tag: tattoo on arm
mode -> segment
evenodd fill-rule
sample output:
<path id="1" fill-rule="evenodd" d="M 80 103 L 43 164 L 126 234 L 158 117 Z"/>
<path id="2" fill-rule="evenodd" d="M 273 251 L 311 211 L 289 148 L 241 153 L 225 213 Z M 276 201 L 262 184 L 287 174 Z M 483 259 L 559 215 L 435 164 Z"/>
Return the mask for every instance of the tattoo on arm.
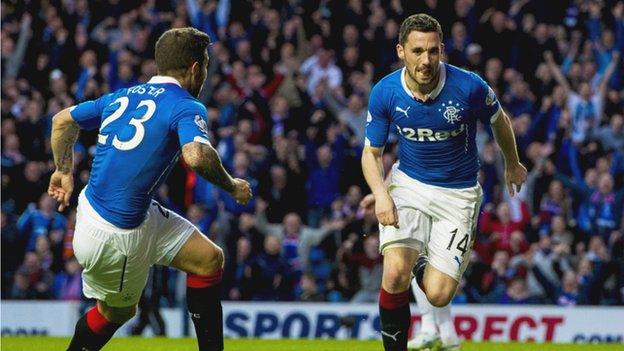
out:
<path id="1" fill-rule="evenodd" d="M 58 172 L 67 174 L 73 172 L 73 147 L 78 137 L 80 128 L 73 120 L 60 117 L 60 118 L 53 120 L 53 124 L 51 140 L 51 146 L 54 158 L 54 162 Z M 60 113 L 70 113 L 66 110 Z"/>
<path id="2" fill-rule="evenodd" d="M 216 150 L 212 146 L 196 142 L 192 142 L 183 146 L 183 155 L 186 163 L 196 172 L 201 176 L 214 184 L 228 192 L 232 192 L 234 189 L 234 184 L 232 178 L 223 166 Z"/>

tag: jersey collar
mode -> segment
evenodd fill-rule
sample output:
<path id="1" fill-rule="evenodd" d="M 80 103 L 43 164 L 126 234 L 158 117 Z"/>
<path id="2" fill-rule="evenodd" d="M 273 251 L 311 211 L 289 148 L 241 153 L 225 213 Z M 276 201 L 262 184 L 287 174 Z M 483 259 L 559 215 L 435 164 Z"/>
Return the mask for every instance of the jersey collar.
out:
<path id="1" fill-rule="evenodd" d="M 181 85 L 178 80 L 172 77 L 168 76 L 164 76 L 156 75 L 158 76 L 154 76 L 146 83 L 151 84 L 165 84 L 167 83 L 174 84 L 181 87 Z"/>
<path id="2" fill-rule="evenodd" d="M 440 61 L 440 74 L 438 83 L 436 87 L 430 92 L 428 96 L 428 100 L 433 100 L 439 95 L 443 88 L 445 84 L 446 76 L 446 68 L 444 63 Z M 405 91 L 410 97 L 415 98 L 413 94 L 407 85 L 405 78 L 405 72 L 406 68 L 404 67 L 401 72 L 400 77 L 402 86 Z"/>

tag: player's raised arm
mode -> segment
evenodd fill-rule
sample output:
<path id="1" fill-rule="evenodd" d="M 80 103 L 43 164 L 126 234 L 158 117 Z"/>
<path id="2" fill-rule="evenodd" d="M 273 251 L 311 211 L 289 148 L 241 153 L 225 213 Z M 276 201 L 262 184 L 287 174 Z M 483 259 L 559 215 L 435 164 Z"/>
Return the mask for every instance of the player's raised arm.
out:
<path id="1" fill-rule="evenodd" d="M 51 177 L 48 190 L 49 195 L 59 202 L 59 211 L 63 210 L 69 205 L 69 201 L 73 190 L 73 146 L 78 137 L 80 128 L 78 124 L 72 117 L 68 108 L 61 111 L 54 116 L 52 120 L 51 147 L 53 154 L 54 162 L 56 169 Z"/>

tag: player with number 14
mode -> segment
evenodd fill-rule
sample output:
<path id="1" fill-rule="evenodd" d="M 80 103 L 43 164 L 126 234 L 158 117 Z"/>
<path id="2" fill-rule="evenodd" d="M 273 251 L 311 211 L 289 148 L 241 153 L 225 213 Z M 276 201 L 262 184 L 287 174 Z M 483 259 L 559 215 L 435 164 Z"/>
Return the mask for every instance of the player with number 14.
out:
<path id="1" fill-rule="evenodd" d="M 379 301 L 382 339 L 386 350 L 406 350 L 410 315 L 408 294 L 412 271 L 422 295 L 417 300 L 418 304 L 438 308 L 450 319 L 450 312 L 447 306 L 455 294 L 459 281 L 468 264 L 482 195 L 482 191 L 477 179 L 479 164 L 475 137 L 477 120 L 492 126 L 493 134 L 505 157 L 505 180 L 509 191 L 513 196 L 512 184 L 519 188 L 526 178 L 526 170 L 518 159 L 515 141 L 509 118 L 502 110 L 493 90 L 477 75 L 440 61 L 443 50 L 441 27 L 437 20 L 425 14 L 416 14 L 405 19 L 400 28 L 397 54 L 406 66 L 382 78 L 371 90 L 362 163 L 363 173 L 374 197 L 375 211 L 380 224 L 380 250 L 384 256 L 382 282 Z M 399 162 L 393 166 L 388 186 L 384 183 L 382 154 L 391 126 L 396 127 L 399 137 Z M 448 345 L 450 349 L 458 349 L 458 343 L 453 342 Z"/>

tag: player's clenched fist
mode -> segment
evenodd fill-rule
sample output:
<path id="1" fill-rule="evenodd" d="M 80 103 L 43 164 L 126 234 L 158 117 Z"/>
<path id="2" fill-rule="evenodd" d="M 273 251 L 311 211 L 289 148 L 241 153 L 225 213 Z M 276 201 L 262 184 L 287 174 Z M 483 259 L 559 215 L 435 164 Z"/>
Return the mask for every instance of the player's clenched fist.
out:
<path id="1" fill-rule="evenodd" d="M 252 192 L 250 184 L 246 180 L 238 178 L 233 179 L 234 189 L 231 193 L 231 196 L 240 204 L 244 205 L 248 203 L 252 196 Z"/>
<path id="2" fill-rule="evenodd" d="M 388 193 L 384 193 L 375 197 L 375 212 L 379 223 L 385 226 L 393 226 L 397 228 L 399 227 L 397 210 L 393 200 Z"/>

